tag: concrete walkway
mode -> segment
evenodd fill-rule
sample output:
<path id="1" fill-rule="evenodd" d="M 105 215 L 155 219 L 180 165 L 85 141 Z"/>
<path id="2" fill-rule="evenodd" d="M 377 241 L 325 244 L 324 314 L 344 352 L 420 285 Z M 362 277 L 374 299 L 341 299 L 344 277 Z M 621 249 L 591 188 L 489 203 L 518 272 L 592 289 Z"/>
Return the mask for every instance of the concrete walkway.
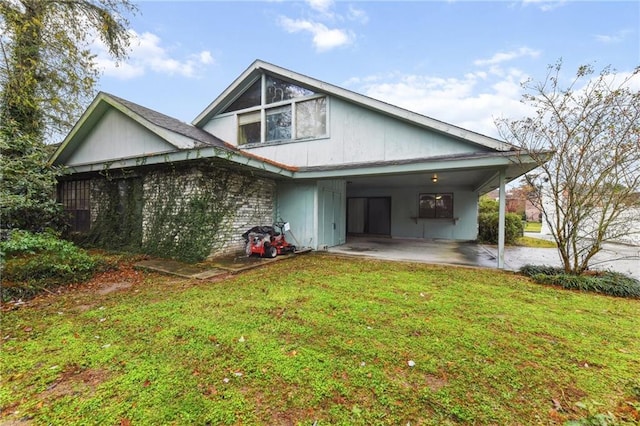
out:
<path id="1" fill-rule="evenodd" d="M 446 240 L 432 240 L 366 237 L 349 237 L 346 244 L 329 248 L 328 252 L 344 255 L 370 257 L 388 260 L 399 260 L 425 263 L 458 265 L 497 268 L 497 247 L 469 242 L 462 242 Z M 595 269 L 608 269 L 624 273 L 640 279 L 640 247 L 615 244 L 606 244 L 604 248 L 594 259 L 592 264 Z M 561 264 L 556 248 L 536 248 L 507 246 L 505 250 L 505 270 L 517 270 L 526 264 L 560 266 Z M 535 238 L 539 238 L 539 234 L 529 234 Z"/>

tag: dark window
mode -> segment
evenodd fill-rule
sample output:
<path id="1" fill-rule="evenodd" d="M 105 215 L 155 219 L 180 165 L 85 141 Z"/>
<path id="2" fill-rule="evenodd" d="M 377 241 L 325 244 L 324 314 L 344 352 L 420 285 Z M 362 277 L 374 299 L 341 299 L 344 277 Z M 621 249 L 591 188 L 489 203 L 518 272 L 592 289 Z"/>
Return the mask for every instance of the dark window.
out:
<path id="1" fill-rule="evenodd" d="M 68 214 L 70 219 L 69 223 L 71 232 L 88 232 L 90 228 L 90 180 L 80 180 L 78 181 L 66 181 L 58 183 L 58 201 L 62 204 L 63 208 Z"/>
<path id="2" fill-rule="evenodd" d="M 449 193 L 423 193 L 419 195 L 419 218 L 453 218 L 453 194 Z"/>
<path id="3" fill-rule="evenodd" d="M 259 79 L 251 85 L 249 89 L 248 89 L 227 108 L 222 112 L 229 112 L 236 111 L 252 107 L 261 105 L 261 79 Z"/>

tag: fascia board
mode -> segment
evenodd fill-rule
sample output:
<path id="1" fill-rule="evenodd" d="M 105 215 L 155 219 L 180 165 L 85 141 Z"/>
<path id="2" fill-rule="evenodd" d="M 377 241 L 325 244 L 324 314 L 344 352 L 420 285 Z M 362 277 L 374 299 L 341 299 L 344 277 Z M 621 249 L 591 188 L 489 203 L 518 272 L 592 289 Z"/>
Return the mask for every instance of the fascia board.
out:
<path id="1" fill-rule="evenodd" d="M 103 162 L 74 165 L 67 168 L 71 173 L 98 172 L 113 169 L 131 168 L 149 165 L 155 165 L 209 158 L 218 158 L 229 161 L 236 164 L 249 167 L 258 170 L 288 178 L 293 177 L 293 172 L 259 160 L 251 158 L 217 147 L 208 147 L 196 149 L 179 151 L 173 151 L 151 155 L 143 157 L 120 158 L 107 162 Z"/>
<path id="2" fill-rule="evenodd" d="M 514 162 L 511 155 L 502 155 L 475 159 L 442 159 L 430 161 L 423 161 L 415 163 L 391 165 L 360 166 L 351 168 L 344 168 L 329 170 L 306 170 L 295 171 L 293 175 L 294 179 L 310 179 L 335 178 L 348 176 L 389 175 L 410 173 L 440 171 L 438 172 L 494 168 L 497 167 L 507 167 Z"/>

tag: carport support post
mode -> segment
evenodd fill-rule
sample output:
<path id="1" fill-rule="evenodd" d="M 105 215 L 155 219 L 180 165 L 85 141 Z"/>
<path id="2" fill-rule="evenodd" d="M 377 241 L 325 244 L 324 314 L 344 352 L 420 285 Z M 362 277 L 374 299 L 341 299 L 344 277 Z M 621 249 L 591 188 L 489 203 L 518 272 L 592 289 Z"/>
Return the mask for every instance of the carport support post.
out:
<path id="1" fill-rule="evenodd" d="M 504 269 L 504 261 L 505 239 L 505 226 L 506 204 L 506 192 L 505 185 L 506 171 L 502 169 L 499 174 L 499 212 L 498 247 L 498 269 Z"/>

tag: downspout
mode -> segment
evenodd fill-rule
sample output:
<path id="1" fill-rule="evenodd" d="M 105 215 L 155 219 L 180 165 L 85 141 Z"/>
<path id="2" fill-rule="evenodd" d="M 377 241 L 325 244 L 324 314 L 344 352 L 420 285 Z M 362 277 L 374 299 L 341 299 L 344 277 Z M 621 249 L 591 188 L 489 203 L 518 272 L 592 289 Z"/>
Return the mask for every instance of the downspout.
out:
<path id="1" fill-rule="evenodd" d="M 505 184 L 506 176 L 506 172 L 504 169 L 499 172 L 499 218 L 498 241 L 498 269 L 504 269 L 504 261 L 505 239 L 505 227 L 506 205 L 506 193 Z"/>

